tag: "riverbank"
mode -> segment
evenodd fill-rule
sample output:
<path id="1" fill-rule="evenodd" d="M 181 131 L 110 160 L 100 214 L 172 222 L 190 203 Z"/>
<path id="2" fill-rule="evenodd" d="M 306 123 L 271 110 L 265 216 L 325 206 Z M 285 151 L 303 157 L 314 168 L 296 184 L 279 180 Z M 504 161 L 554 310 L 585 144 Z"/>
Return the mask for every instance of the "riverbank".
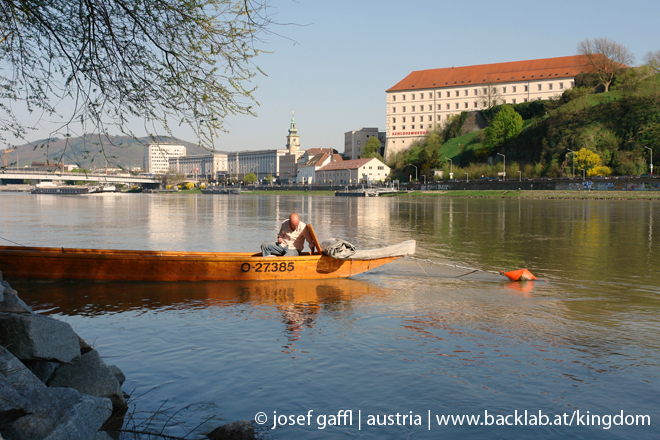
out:
<path id="1" fill-rule="evenodd" d="M 404 194 L 390 195 L 381 195 L 381 197 L 450 197 L 473 198 L 546 199 L 581 199 L 604 200 L 660 200 L 660 191 L 607 191 L 543 190 L 449 190 L 447 191 L 412 191 Z"/>
<path id="2" fill-rule="evenodd" d="M 587 191 L 565 190 L 446 190 L 430 190 L 426 191 L 412 191 L 405 193 L 383 194 L 379 197 L 450 197 L 473 198 L 507 198 L 530 199 L 581 199 L 604 200 L 660 200 L 660 191 Z M 253 190 L 248 195 L 312 195 L 333 196 L 335 191 L 323 190 L 269 190 L 265 191 Z"/>

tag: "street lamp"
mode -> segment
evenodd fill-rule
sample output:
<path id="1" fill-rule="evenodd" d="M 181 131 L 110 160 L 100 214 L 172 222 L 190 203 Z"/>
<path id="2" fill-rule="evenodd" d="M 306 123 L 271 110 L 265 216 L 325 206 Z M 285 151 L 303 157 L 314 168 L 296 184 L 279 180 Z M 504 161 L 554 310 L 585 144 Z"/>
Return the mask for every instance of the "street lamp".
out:
<path id="1" fill-rule="evenodd" d="M 415 167 L 416 172 L 415 176 L 416 176 L 415 180 L 417 181 L 417 166 L 414 165 L 409 163 L 408 165 Z"/>
<path id="2" fill-rule="evenodd" d="M 257 180 L 257 184 L 259 184 L 258 171 L 259 164 L 256 164 L 258 165 L 254 165 L 256 166 L 254 167 L 256 171 L 255 170 L 255 175 Z"/>
<path id="3" fill-rule="evenodd" d="M 505 181 L 506 177 L 506 158 L 504 154 L 498 153 L 497 154 L 502 156 L 503 158 L 503 181 Z"/>
<path id="4" fill-rule="evenodd" d="M 521 180 L 521 171 L 520 170 L 518 171 L 519 175 L 519 180 L 521 183 L 522 178 Z"/>
<path id="5" fill-rule="evenodd" d="M 652 177 L 653 175 L 653 152 L 652 148 L 650 148 L 646 146 L 644 146 L 645 149 L 649 149 L 650 151 L 650 173 Z"/>
<path id="6" fill-rule="evenodd" d="M 444 158 L 450 161 L 450 179 L 454 178 L 453 177 L 453 160 L 447 157 Z"/>
<path id="7" fill-rule="evenodd" d="M 465 173 L 466 175 L 466 183 L 469 183 L 469 173 Z"/>
<path id="8" fill-rule="evenodd" d="M 573 153 L 573 179 L 575 176 L 575 152 L 573 150 L 569 149 L 566 150 Z"/>
<path id="9" fill-rule="evenodd" d="M 581 168 L 583 178 L 583 182 L 585 179 L 585 173 L 586 175 L 584 167 L 582 170 Z"/>

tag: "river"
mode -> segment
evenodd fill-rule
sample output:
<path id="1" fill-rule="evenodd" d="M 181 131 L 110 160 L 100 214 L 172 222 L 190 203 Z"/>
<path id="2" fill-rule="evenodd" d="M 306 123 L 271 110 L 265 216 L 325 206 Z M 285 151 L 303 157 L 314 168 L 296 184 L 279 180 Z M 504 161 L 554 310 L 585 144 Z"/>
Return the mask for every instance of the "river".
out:
<path id="1" fill-rule="evenodd" d="M 207 432 L 223 423 L 265 415 L 264 437 L 285 439 L 394 438 L 430 439 L 467 437 L 532 439 L 577 438 L 628 439 L 657 438 L 660 352 L 660 201 L 524 200 L 432 198 L 344 198 L 324 196 L 215 196 L 172 194 L 59 196 L 0 193 L 0 237 L 23 245 L 131 249 L 210 251 L 257 251 L 261 242 L 274 239 L 282 220 L 294 211 L 314 226 L 319 238 L 340 237 L 363 249 L 417 239 L 417 258 L 405 258 L 350 280 L 277 282 L 143 283 L 8 280 L 35 310 L 69 322 L 77 333 L 97 348 L 107 363 L 119 366 L 128 378 L 122 388 L 132 396 L 125 428 L 162 430 L 170 435 Z M 544 282 L 512 283 L 493 272 L 527 267 Z M 480 416 L 476 426 L 441 426 L 443 416 Z M 642 418 L 648 414 L 652 426 L 641 426 Z"/>

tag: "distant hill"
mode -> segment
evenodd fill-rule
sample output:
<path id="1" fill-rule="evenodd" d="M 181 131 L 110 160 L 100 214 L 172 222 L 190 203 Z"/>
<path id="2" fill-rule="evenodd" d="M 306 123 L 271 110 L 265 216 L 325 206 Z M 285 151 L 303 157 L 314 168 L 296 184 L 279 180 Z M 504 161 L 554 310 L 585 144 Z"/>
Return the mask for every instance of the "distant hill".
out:
<path id="1" fill-rule="evenodd" d="M 107 138 L 94 135 L 85 135 L 80 137 L 60 139 L 60 138 L 45 139 L 18 146 L 15 151 L 8 153 L 8 166 L 16 166 L 17 156 L 19 161 L 18 166 L 22 167 L 33 162 L 62 162 L 66 164 L 75 164 L 84 168 L 105 167 L 107 162 L 108 166 L 120 166 L 126 168 L 143 166 L 144 147 L 155 140 L 149 137 L 134 139 L 128 136 L 111 136 Z M 182 144 L 186 146 L 187 154 L 201 154 L 209 151 L 193 143 L 175 138 L 160 137 L 157 142 Z"/>

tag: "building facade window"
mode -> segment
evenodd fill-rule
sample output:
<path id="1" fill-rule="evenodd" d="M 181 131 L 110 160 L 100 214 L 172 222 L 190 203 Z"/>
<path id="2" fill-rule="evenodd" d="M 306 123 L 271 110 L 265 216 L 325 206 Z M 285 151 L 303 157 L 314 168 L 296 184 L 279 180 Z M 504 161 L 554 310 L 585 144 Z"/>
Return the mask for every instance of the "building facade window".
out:
<path id="1" fill-rule="evenodd" d="M 412 100 L 415 100 L 415 94 L 412 94 L 411 97 Z"/>
<path id="2" fill-rule="evenodd" d="M 478 94 L 478 89 L 474 89 L 474 95 L 477 96 Z"/>
<path id="3" fill-rule="evenodd" d="M 512 92 L 515 93 L 516 93 L 517 88 L 516 86 L 512 86 Z"/>
<path id="4" fill-rule="evenodd" d="M 396 123 L 396 119 L 394 116 L 392 119 L 393 124 L 394 123 Z"/>
<path id="5" fill-rule="evenodd" d="M 428 115 L 428 121 L 432 121 L 432 116 L 430 115 Z"/>
<path id="6" fill-rule="evenodd" d="M 524 91 L 526 92 L 530 91 L 528 89 L 528 85 L 525 85 L 524 87 Z"/>
<path id="7" fill-rule="evenodd" d="M 407 107 L 403 106 L 402 111 L 403 112 L 405 113 L 406 112 L 406 108 Z"/>
<path id="8" fill-rule="evenodd" d="M 468 102 L 465 102 L 464 104 L 464 108 L 468 108 Z"/>
<path id="9" fill-rule="evenodd" d="M 505 93 L 507 92 L 507 88 L 504 86 L 502 89 L 504 94 Z"/>
<path id="10" fill-rule="evenodd" d="M 512 103 L 515 104 L 517 103 L 516 99 L 514 99 L 516 98 L 512 99 Z"/>
<path id="11" fill-rule="evenodd" d="M 549 85 L 548 83 L 549 90 L 553 90 L 553 85 L 551 82 Z"/>
<path id="12" fill-rule="evenodd" d="M 563 82 L 560 82 L 559 84 L 559 88 L 562 89 L 564 88 Z"/>
<path id="13" fill-rule="evenodd" d="M 415 122 L 415 116 L 412 116 L 412 122 Z"/>
<path id="14" fill-rule="evenodd" d="M 541 91 L 542 89 L 542 84 L 540 84 L 536 85 L 538 86 L 538 90 Z"/>
<path id="15" fill-rule="evenodd" d="M 477 108 L 478 106 L 477 100 L 476 102 L 475 100 L 473 104 L 474 108 Z"/>
<path id="16" fill-rule="evenodd" d="M 466 88 L 464 91 L 464 96 L 468 96 L 468 91 Z"/>
<path id="17" fill-rule="evenodd" d="M 442 95 L 442 93 L 441 92 L 437 92 L 438 98 L 441 99 Z"/>
<path id="18" fill-rule="evenodd" d="M 456 103 L 455 106 L 456 109 L 459 109 L 459 103 Z"/>
<path id="19" fill-rule="evenodd" d="M 406 100 L 406 96 L 404 93 L 402 96 L 402 100 L 406 101 L 404 100 Z"/>
<path id="20" fill-rule="evenodd" d="M 458 97 L 459 96 L 459 92 L 457 89 L 455 92 L 455 96 Z"/>
<path id="21" fill-rule="evenodd" d="M 406 121 L 406 117 L 402 117 L 402 122 L 405 123 Z"/>
<path id="22" fill-rule="evenodd" d="M 432 111 L 432 105 L 429 104 L 428 107 L 428 111 Z"/>
<path id="23" fill-rule="evenodd" d="M 450 108 L 450 104 L 446 104 L 446 109 L 449 110 Z"/>
<path id="24" fill-rule="evenodd" d="M 410 111 L 415 112 L 415 106 L 412 106 L 412 110 Z"/>
<path id="25" fill-rule="evenodd" d="M 526 98 L 524 98 L 524 102 L 528 102 L 528 99 Z"/>
<path id="26" fill-rule="evenodd" d="M 392 107 L 392 113 L 396 113 L 396 107 Z"/>
<path id="27" fill-rule="evenodd" d="M 446 97 L 449 98 L 450 97 L 450 93 L 448 90 L 446 93 Z"/>
<path id="28" fill-rule="evenodd" d="M 395 101 L 396 101 L 396 95 L 392 95 L 392 100 Z"/>
<path id="29" fill-rule="evenodd" d="M 438 104 L 437 106 L 437 110 L 440 111 L 441 111 L 441 104 Z"/>

